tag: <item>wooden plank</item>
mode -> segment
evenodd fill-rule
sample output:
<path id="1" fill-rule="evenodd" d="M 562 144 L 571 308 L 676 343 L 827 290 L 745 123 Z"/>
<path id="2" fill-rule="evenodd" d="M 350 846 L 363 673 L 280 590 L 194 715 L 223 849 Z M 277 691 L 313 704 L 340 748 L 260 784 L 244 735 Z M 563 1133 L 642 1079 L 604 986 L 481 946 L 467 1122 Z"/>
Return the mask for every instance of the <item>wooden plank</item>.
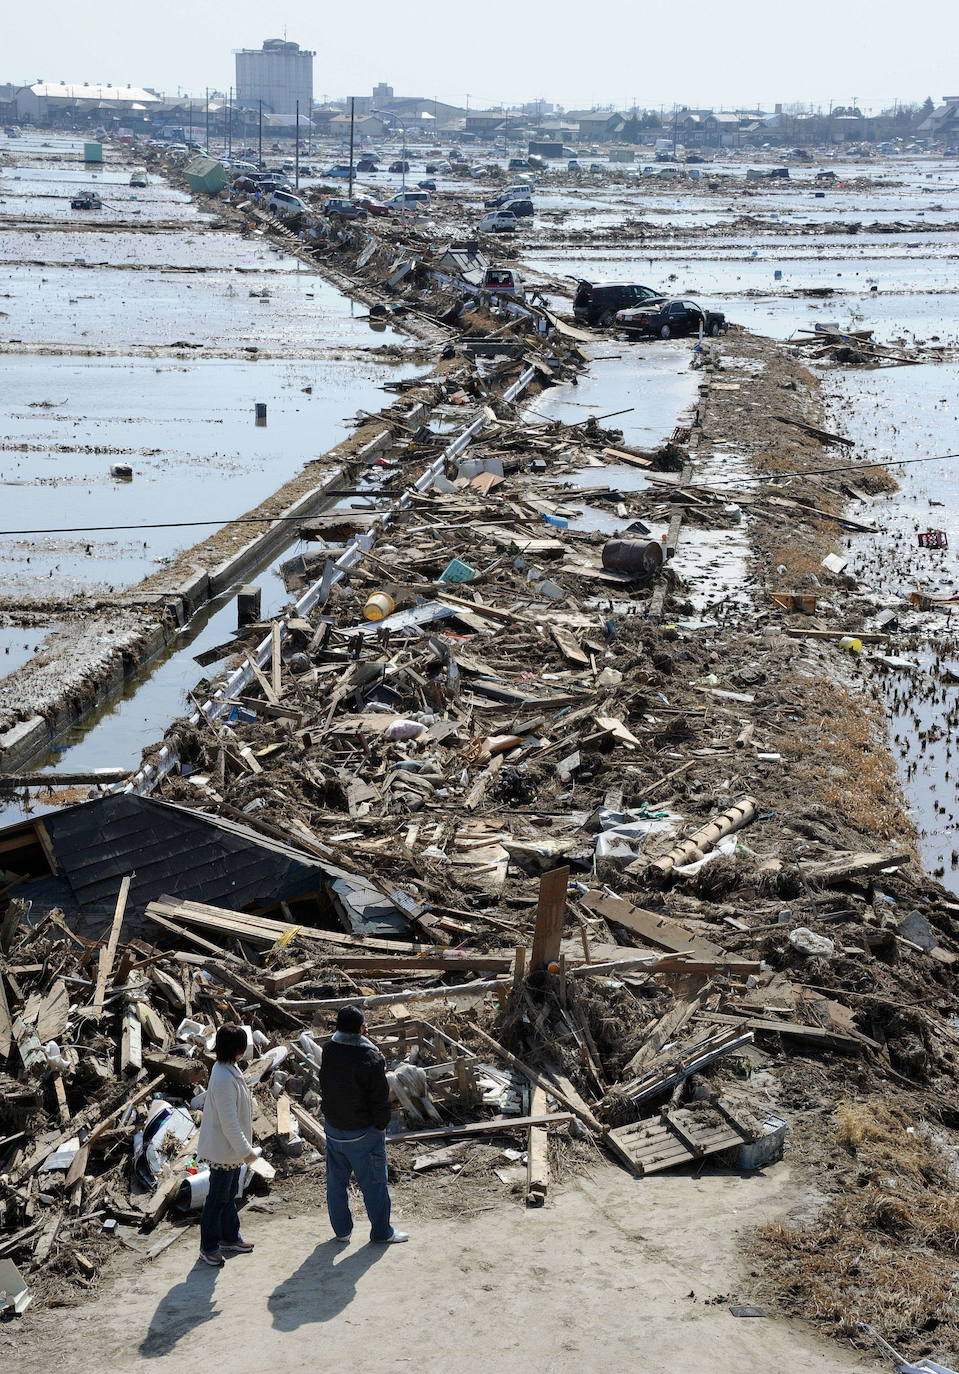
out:
<path id="1" fill-rule="evenodd" d="M 563 656 L 575 664 L 590 667 L 590 659 L 573 635 L 568 631 L 551 623 L 548 627 L 551 635 Z"/>
<path id="2" fill-rule="evenodd" d="M 326 1147 L 326 1137 L 322 1124 L 297 1102 L 291 1101 L 291 1110 L 298 1123 L 301 1135 L 316 1148 L 324 1152 Z M 391 1139 L 388 1135 L 387 1142 Z"/>
<path id="3" fill-rule="evenodd" d="M 287 968 L 266 973 L 263 978 L 264 988 L 268 995 L 274 996 L 288 987 L 295 985 L 307 977 L 315 968 L 315 964 L 311 962 L 297 965 Z"/>
<path id="4" fill-rule="evenodd" d="M 854 1053 L 866 1047 L 881 1053 L 882 1045 L 859 1032 L 854 1036 L 840 1031 L 775 1019 L 717 1013 L 706 1011 L 699 1013 L 699 1019 L 722 1025 L 735 1026 L 761 1033 L 774 1033 L 829 1049 Z"/>
<path id="5" fill-rule="evenodd" d="M 291 1100 L 286 1093 L 281 1093 L 276 1100 L 276 1135 L 280 1140 L 288 1139 L 292 1133 L 292 1119 Z"/>
<path id="6" fill-rule="evenodd" d="M 35 1023 L 36 1034 L 39 1040 L 44 1043 L 52 1039 L 59 1040 L 66 1029 L 70 1008 L 69 994 L 63 979 L 58 978 L 53 983 L 40 1005 Z"/>
<path id="7" fill-rule="evenodd" d="M 874 875 L 887 868 L 891 868 L 910 862 L 912 857 L 908 850 L 886 853 L 873 853 L 844 854 L 822 862 L 802 863 L 801 868 L 804 876 L 812 881 L 828 885 Z"/>
<path id="8" fill-rule="evenodd" d="M 269 1013 L 278 1023 L 288 1029 L 302 1031 L 303 1027 L 303 1019 L 256 987 L 232 967 L 215 961 L 207 961 L 203 966 L 205 970 L 227 987 L 239 992 L 246 998 Z"/>
<path id="9" fill-rule="evenodd" d="M 260 668 L 251 654 L 247 652 L 246 657 L 248 665 L 251 669 L 256 680 L 264 693 L 267 705 L 278 705 L 278 698 L 270 682 Z"/>
<path id="10" fill-rule="evenodd" d="M 484 996 L 505 991 L 511 986 L 511 980 L 479 980 L 464 984 L 434 988 L 407 988 L 387 993 L 364 996 L 353 996 L 330 999 L 285 1000 L 277 1006 L 301 1009 L 305 1012 L 318 1012 L 333 1011 L 346 1006 L 364 1008 L 393 1005 L 404 1002 L 450 999 L 466 996 Z M 302 1029 L 302 1022 L 297 1025 Z"/>
<path id="11" fill-rule="evenodd" d="M 153 903 L 147 907 L 146 912 L 152 921 L 164 928 L 188 940 L 215 957 L 238 963 L 244 962 L 234 955 L 192 931 L 188 930 L 160 915 L 158 911 L 153 909 L 157 904 Z"/>
<path id="12" fill-rule="evenodd" d="M 500 1117 L 459 1126 L 445 1126 L 410 1132 L 403 1132 L 387 1136 L 387 1145 L 404 1141 L 416 1141 L 445 1137 L 455 1137 L 480 1134 L 493 1134 L 506 1130 L 533 1127 L 545 1127 L 569 1122 L 573 1115 L 567 1111 L 536 1116 L 510 1117 Z"/>
<path id="13" fill-rule="evenodd" d="M 298 723 L 302 721 L 303 711 L 259 698 L 241 695 L 227 700 L 227 704 L 234 703 L 255 711 L 260 715 L 270 718 L 290 719 Z"/>
<path id="14" fill-rule="evenodd" d="M 548 1128 L 541 1126 L 530 1126 L 527 1159 L 526 1202 L 528 1206 L 542 1206 L 545 1201 L 549 1185 Z M 547 1094 L 542 1087 L 534 1084 L 529 1113 L 534 1117 L 548 1115 Z"/>
<path id="15" fill-rule="evenodd" d="M 463 800 L 462 805 L 468 810 L 473 810 L 478 806 L 489 786 L 503 765 L 505 754 L 500 752 L 492 758 L 490 762 L 477 778 Z"/>
<path id="16" fill-rule="evenodd" d="M 89 1146 L 85 1143 L 80 1148 L 67 1170 L 64 1183 L 64 1187 L 67 1192 L 85 1176 L 89 1157 Z"/>
<path id="17" fill-rule="evenodd" d="M 562 938 L 570 870 L 569 865 L 546 872 L 540 879 L 536 920 L 534 932 L 530 967 L 531 973 L 541 970 L 558 961 Z"/>
<path id="18" fill-rule="evenodd" d="M 255 943 L 273 945 L 281 936 L 296 933 L 306 938 L 363 950 L 378 950 L 388 953 L 443 953 L 443 946 L 415 943 L 352 935 L 339 931 L 312 928 L 169 897 L 162 897 L 146 906 L 146 915 L 154 919 L 156 914 L 189 925 L 197 925 L 232 935 L 236 934 Z M 216 949 L 217 957 L 231 957 Z"/>
<path id="19" fill-rule="evenodd" d="M 324 955 L 323 964 L 355 973 L 365 973 L 382 977 L 406 971 L 425 971 L 510 973 L 514 966 L 514 959 L 506 956 L 457 955 L 452 953 L 448 955 L 370 956 L 343 954 Z M 314 971 L 315 967 L 311 962 L 264 976 L 264 984 L 268 992 L 275 993 L 297 983 Z"/>
<path id="20" fill-rule="evenodd" d="M 18 788 L 31 787 L 46 788 L 90 784 L 111 784 L 125 781 L 129 776 L 131 770 L 119 768 L 103 768 L 81 772 L 60 772 L 32 774 L 8 774 L 0 775 L 0 784 Z"/>
<path id="21" fill-rule="evenodd" d="M 602 449 L 603 455 L 614 459 L 618 462 L 633 466 L 647 468 L 652 467 L 652 460 L 622 450 L 614 447 L 606 447 Z"/>
<path id="22" fill-rule="evenodd" d="M 837 630 L 794 627 L 785 627 L 784 634 L 789 637 L 823 640 L 840 640 L 846 637 L 858 638 L 862 643 L 883 643 L 889 640 L 888 634 L 877 632 L 866 632 L 858 630 Z"/>
<path id="23" fill-rule="evenodd" d="M 9 1007 L 2 970 L 0 970 L 0 1060 L 5 1059 L 9 1056 L 13 1041 L 13 1022 Z"/>
<path id="24" fill-rule="evenodd" d="M 143 1067 L 142 1052 L 142 1029 L 134 1003 L 130 1002 L 124 1007 L 120 1056 L 120 1071 L 124 1074 L 140 1071 Z"/>
<path id="25" fill-rule="evenodd" d="M 103 1015 L 105 994 L 113 967 L 132 876 L 127 874 L 121 881 L 113 919 L 107 944 L 100 952 L 93 1003 L 90 1009 L 90 1014 L 93 1019 L 98 1019 Z"/>
<path id="26" fill-rule="evenodd" d="M 605 918 L 623 926 L 652 946 L 675 952 L 689 953 L 696 957 L 710 957 L 723 956 L 720 947 L 700 936 L 693 936 L 681 926 L 667 917 L 638 908 L 626 900 L 593 888 L 582 899 L 582 904 Z"/>
<path id="27" fill-rule="evenodd" d="M 271 682 L 274 698 L 278 703 L 282 694 L 282 660 L 281 651 L 282 647 L 280 625 L 278 621 L 274 621 L 271 628 Z"/>

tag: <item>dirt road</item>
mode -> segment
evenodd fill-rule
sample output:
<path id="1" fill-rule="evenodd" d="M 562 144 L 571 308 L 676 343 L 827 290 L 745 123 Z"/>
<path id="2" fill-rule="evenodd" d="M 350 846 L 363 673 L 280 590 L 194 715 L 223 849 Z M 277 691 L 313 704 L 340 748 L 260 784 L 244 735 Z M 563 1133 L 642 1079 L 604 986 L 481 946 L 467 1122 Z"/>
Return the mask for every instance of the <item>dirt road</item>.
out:
<path id="1" fill-rule="evenodd" d="M 149 1368 L 195 1374 L 312 1370 L 327 1363 L 361 1374 L 390 1367 L 434 1374 L 502 1374 L 585 1374 L 617 1367 L 649 1373 L 739 1374 L 747 1368 L 842 1374 L 873 1368 L 849 1350 L 824 1344 L 808 1328 L 772 1317 L 736 1319 L 716 1296 L 748 1300 L 751 1282 L 736 1256 L 736 1231 L 796 1206 L 802 1198 L 786 1164 L 762 1176 L 661 1177 L 638 1182 L 607 1166 L 565 1187 L 545 1210 L 526 1212 L 507 1205 L 470 1217 L 468 1193 L 460 1221 L 410 1219 L 411 1243 L 393 1248 L 368 1245 L 359 1220 L 351 1245 L 330 1240 L 325 1215 L 245 1214 L 244 1230 L 258 1244 L 254 1256 L 232 1258 L 221 1272 L 194 1264 L 193 1231 L 148 1267 L 132 1259 L 127 1273 L 97 1299 L 74 1310 L 28 1314 L 24 1328 L 0 1327 L 0 1364 L 24 1374 L 99 1374 L 107 1366 L 116 1374 Z"/>

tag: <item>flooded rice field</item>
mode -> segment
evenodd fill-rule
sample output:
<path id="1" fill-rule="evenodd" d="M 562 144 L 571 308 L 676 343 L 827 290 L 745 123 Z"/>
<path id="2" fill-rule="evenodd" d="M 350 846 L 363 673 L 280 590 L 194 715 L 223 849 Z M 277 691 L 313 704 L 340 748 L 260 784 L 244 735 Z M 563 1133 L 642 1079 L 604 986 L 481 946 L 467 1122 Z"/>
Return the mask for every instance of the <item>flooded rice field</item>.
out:
<path id="1" fill-rule="evenodd" d="M 0 555 L 5 601 L 42 597 L 44 582 L 54 581 L 61 596 L 120 592 L 227 520 L 257 505 L 311 460 L 319 457 L 350 432 L 348 421 L 358 408 L 378 409 L 385 399 L 381 382 L 419 370 L 333 352 L 327 360 L 238 362 L 231 360 L 162 361 L 133 358 L 63 358 L 7 356 L 0 385 L 0 489 L 3 514 L 0 531 Z M 76 534 L 12 536 L 6 530 L 150 524 L 169 521 L 170 528 Z M 267 425 L 255 425 L 254 403 L 267 403 Z M 133 468 L 132 479 L 118 478 L 110 470 L 121 462 Z M 210 528 L 174 527 L 180 521 L 210 521 Z"/>
<path id="2" fill-rule="evenodd" d="M 403 357 L 408 338 L 390 327 L 369 328 L 366 311 L 258 232 L 242 237 L 154 175 L 146 189 L 132 192 L 127 182 L 138 155 L 108 148 L 104 167 L 84 167 L 80 142 L 50 136 L 20 140 L 0 175 L 0 552 L 0 677 L 31 661 L 49 630 L 70 625 L 48 612 L 122 594 L 234 517 L 257 506 L 351 433 L 357 412 L 377 412 L 386 402 L 383 383 L 422 372 L 422 363 Z M 184 694 L 203 676 L 193 654 L 229 637 L 236 624 L 235 588 L 197 613 L 159 659 L 143 667 L 88 725 L 61 741 L 81 769 L 117 756 L 129 767 L 184 707 Z M 264 614 L 272 614 L 289 599 L 273 567 L 274 553 L 259 568 Z M 103 210 L 72 210 L 70 197 L 92 187 L 104 198 Z M 255 424 L 255 404 L 267 405 L 266 424 Z M 316 466 L 316 484 L 329 479 L 329 464 Z"/>

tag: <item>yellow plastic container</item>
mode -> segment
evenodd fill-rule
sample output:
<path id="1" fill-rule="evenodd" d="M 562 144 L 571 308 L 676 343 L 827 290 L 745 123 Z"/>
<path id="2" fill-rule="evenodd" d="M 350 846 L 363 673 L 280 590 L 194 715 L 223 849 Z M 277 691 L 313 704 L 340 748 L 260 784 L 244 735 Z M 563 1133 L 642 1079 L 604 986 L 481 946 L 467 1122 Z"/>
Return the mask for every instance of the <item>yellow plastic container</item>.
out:
<path id="1" fill-rule="evenodd" d="M 848 636 L 844 636 L 840 641 L 840 647 L 856 654 L 860 653 L 862 649 L 862 641 L 856 637 Z"/>
<path id="2" fill-rule="evenodd" d="M 370 621 L 379 621 L 392 613 L 395 608 L 395 603 L 392 597 L 385 593 L 375 592 L 368 597 L 363 609 L 364 617 Z"/>

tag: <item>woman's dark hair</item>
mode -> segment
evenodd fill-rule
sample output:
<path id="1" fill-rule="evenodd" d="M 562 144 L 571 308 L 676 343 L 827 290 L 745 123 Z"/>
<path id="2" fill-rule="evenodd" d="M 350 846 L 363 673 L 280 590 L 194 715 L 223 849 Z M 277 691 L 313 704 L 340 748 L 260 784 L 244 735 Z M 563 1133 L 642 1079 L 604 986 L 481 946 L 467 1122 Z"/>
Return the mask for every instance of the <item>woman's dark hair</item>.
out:
<path id="1" fill-rule="evenodd" d="M 215 1053 L 218 1061 L 226 1063 L 233 1063 L 246 1051 L 248 1042 L 246 1032 L 236 1024 L 225 1024 L 217 1030 L 215 1042 Z"/>

